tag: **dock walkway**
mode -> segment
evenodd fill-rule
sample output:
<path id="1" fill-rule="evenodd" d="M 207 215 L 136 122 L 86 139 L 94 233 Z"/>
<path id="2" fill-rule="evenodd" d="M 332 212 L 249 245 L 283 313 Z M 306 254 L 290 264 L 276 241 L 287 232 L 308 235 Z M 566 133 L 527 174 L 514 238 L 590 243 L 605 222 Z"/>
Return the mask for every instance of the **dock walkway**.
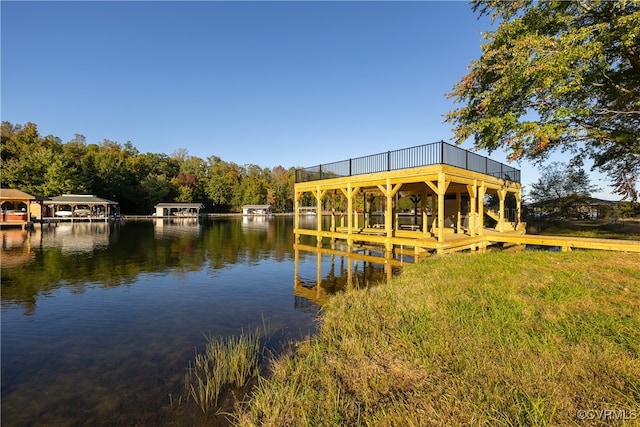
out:
<path id="1" fill-rule="evenodd" d="M 401 248 L 405 255 L 413 248 L 413 255 L 418 257 L 436 253 L 449 253 L 468 250 L 473 251 L 483 251 L 487 248 L 500 244 L 525 245 L 556 247 L 563 251 L 570 251 L 574 249 L 586 249 L 616 251 L 640 253 L 640 240 L 627 240 L 592 238 L 564 236 L 528 235 L 516 231 L 506 232 L 501 232 L 491 229 L 484 229 L 482 235 L 471 236 L 467 234 L 445 233 L 443 242 L 439 242 L 436 236 L 425 237 L 420 231 L 398 231 L 399 235 L 390 238 L 385 235 L 384 230 L 370 228 L 370 229 L 352 230 L 351 234 L 343 230 L 318 232 L 314 230 L 297 229 L 295 234 L 313 236 L 323 238 L 350 241 L 352 245 L 357 247 L 365 245 L 382 246 L 390 243 L 396 248 Z"/>

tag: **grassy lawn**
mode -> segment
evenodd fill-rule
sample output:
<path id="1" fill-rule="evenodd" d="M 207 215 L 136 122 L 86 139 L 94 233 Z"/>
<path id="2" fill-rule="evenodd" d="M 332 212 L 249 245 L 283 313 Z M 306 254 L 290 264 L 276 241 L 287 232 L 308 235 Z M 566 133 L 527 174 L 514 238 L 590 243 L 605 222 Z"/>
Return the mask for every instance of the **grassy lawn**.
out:
<path id="1" fill-rule="evenodd" d="M 527 232 L 530 234 L 537 234 L 597 238 L 635 240 L 640 240 L 640 220 L 635 219 L 626 219 L 613 222 L 602 220 L 574 221 L 566 221 L 560 220 L 532 222 L 529 226 Z"/>
<path id="2" fill-rule="evenodd" d="M 531 252 L 518 253 L 456 254 L 430 258 L 417 265 L 407 265 L 393 282 L 361 290 L 351 290 L 331 298 L 322 316 L 320 334 L 298 344 L 296 351 L 273 362 L 269 379 L 261 379 L 248 401 L 238 405 L 235 422 L 240 425 L 295 426 L 389 426 L 470 425 L 509 426 L 640 425 L 640 255 L 593 251 L 576 251 L 569 253 Z"/>

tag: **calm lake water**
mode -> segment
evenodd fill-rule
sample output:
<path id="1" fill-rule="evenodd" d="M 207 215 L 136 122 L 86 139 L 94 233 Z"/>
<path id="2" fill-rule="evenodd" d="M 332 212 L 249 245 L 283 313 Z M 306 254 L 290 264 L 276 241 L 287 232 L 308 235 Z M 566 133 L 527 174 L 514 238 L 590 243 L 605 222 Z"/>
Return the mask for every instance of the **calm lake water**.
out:
<path id="1" fill-rule="evenodd" d="M 343 288 L 346 283 L 362 285 L 384 281 L 390 272 L 377 263 L 295 248 L 292 217 L 241 217 L 208 219 L 154 220 L 113 224 L 97 223 L 78 223 L 28 231 L 2 230 L 1 376 L 2 426 L 30 426 L 199 425 L 205 422 L 194 401 L 185 402 L 184 375 L 197 350 L 203 349 L 207 336 L 229 336 L 267 325 L 273 334 L 268 345 L 277 351 L 285 343 L 314 333 L 319 307 L 328 295 Z M 315 246 L 315 240 L 302 241 L 303 245 Z"/>

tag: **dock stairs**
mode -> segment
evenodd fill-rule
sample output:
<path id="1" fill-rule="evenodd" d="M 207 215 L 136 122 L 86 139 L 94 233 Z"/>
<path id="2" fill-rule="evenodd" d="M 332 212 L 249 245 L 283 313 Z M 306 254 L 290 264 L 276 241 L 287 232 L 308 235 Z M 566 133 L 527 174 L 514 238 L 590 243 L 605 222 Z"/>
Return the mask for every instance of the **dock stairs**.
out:
<path id="1" fill-rule="evenodd" d="M 516 224 L 505 219 L 504 218 L 501 224 L 500 219 L 499 213 L 485 206 L 483 208 L 484 214 L 497 221 L 496 230 L 505 231 L 516 231 Z"/>

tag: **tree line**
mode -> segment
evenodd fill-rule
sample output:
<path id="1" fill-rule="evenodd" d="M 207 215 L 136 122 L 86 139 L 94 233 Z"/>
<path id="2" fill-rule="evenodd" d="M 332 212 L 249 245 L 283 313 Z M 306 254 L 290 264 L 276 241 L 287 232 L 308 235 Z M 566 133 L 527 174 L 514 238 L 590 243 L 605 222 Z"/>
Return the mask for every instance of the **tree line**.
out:
<path id="1" fill-rule="evenodd" d="M 293 211 L 295 168 L 274 167 L 270 169 L 251 164 L 240 165 L 225 161 L 217 156 L 210 156 L 205 159 L 189 155 L 187 150 L 180 149 L 170 155 L 162 153 L 140 153 L 130 141 L 123 144 L 105 139 L 100 143 L 87 143 L 84 136 L 78 134 L 71 140 L 65 143 L 53 135 L 41 136 L 35 123 L 29 122 L 23 125 L 3 121 L 1 129 L 0 158 L 1 162 L 0 180 L 3 187 L 15 188 L 31 194 L 47 197 L 65 194 L 91 194 L 118 202 L 124 214 L 150 214 L 158 202 L 192 202 L 203 203 L 207 212 L 239 212 L 244 204 L 271 204 L 276 212 Z"/>

